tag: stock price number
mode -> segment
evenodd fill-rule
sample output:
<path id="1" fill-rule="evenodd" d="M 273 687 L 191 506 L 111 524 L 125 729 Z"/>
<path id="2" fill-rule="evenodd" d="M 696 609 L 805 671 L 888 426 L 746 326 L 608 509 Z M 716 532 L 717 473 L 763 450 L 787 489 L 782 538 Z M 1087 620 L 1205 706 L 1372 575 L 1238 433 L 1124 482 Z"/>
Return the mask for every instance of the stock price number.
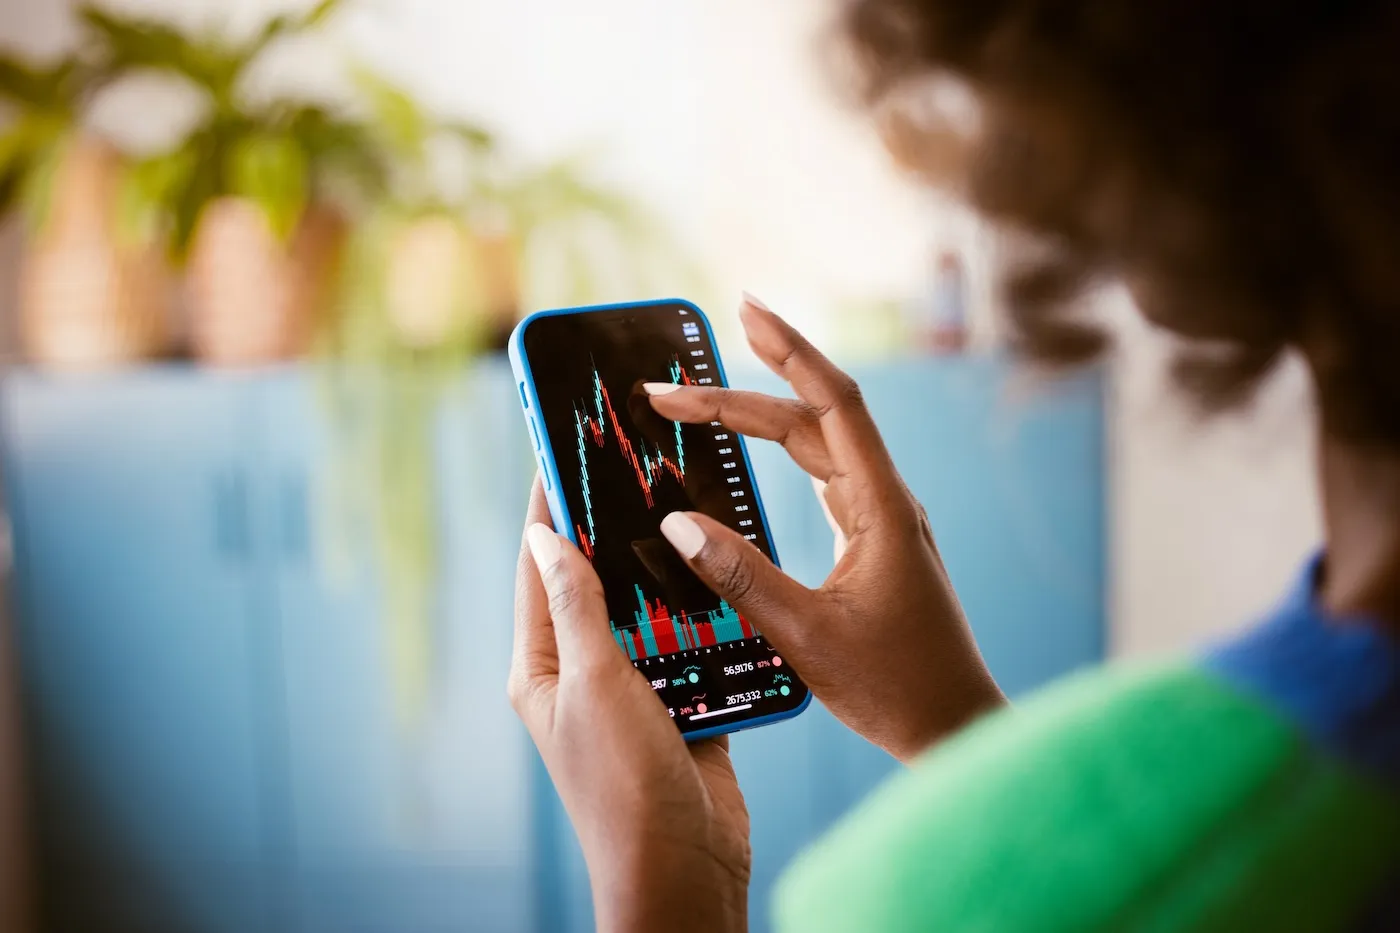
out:
<path id="1" fill-rule="evenodd" d="M 667 685 L 667 681 L 665 678 L 650 680 L 650 685 L 653 690 L 659 690 L 663 688 Z"/>
<path id="2" fill-rule="evenodd" d="M 763 691 L 749 691 L 727 696 L 726 701 L 730 706 L 752 702 L 761 699 L 763 695 Z"/>
<path id="3" fill-rule="evenodd" d="M 725 675 L 731 676 L 754 671 L 754 663 L 750 661 L 737 664 L 724 666 L 723 670 Z"/>

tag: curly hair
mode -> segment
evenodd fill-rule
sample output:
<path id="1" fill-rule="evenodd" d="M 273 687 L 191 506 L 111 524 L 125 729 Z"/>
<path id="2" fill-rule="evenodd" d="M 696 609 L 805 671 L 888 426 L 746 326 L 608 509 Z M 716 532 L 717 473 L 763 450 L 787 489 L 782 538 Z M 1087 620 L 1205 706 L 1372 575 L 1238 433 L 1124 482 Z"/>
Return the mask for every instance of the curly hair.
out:
<path id="1" fill-rule="evenodd" d="M 979 105 L 976 133 L 949 177 L 948 135 L 926 127 L 911 146 L 926 173 L 960 186 L 969 202 L 994 221 L 1031 234 L 1044 246 L 1037 260 L 1009 271 L 1004 292 L 1016 344 L 1033 358 L 1067 364 L 1098 354 L 1107 335 L 1078 309 L 1085 289 L 1110 278 L 1126 283 L 1147 320 L 1183 338 L 1175 372 L 1194 397 L 1214 408 L 1245 398 L 1287 348 L 1302 349 L 1315 375 L 1325 429 L 1363 441 L 1400 444 L 1400 105 L 1400 4 L 1364 0 L 846 0 L 840 29 L 854 55 L 861 99 L 881 109 L 931 78 L 952 77 L 970 89 Z M 909 120 L 903 121 L 903 148 L 910 149 Z"/>

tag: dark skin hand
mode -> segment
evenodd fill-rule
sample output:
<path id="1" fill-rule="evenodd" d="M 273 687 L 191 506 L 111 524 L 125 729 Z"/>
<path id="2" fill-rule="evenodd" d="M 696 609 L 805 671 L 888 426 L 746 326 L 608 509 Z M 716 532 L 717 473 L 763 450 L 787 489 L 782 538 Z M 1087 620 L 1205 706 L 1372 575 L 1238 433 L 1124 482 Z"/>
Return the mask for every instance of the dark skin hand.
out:
<path id="1" fill-rule="evenodd" d="M 898 474 L 856 384 L 790 326 L 756 300 L 746 295 L 739 316 L 757 357 L 792 386 L 796 400 L 722 388 L 647 384 L 655 410 L 669 419 L 697 424 L 716 420 L 741 434 L 778 442 L 815 481 L 838 533 L 839 561 L 822 586 L 811 590 L 784 574 L 736 532 L 699 513 L 668 516 L 662 528 L 700 578 L 757 626 L 795 667 L 816 695 L 843 723 L 904 762 L 975 717 L 1006 702 L 982 660 L 945 571 L 926 514 Z"/>
<path id="2" fill-rule="evenodd" d="M 698 575 L 764 632 L 838 719 L 905 762 L 952 731 L 1005 702 L 983 663 L 943 568 L 926 515 L 898 475 L 854 383 L 776 315 L 749 299 L 740 314 L 754 352 L 793 386 L 796 401 L 725 389 L 649 384 L 654 409 L 668 419 L 692 422 L 719 421 L 738 432 L 779 442 L 814 479 L 837 534 L 839 560 L 823 586 L 809 590 L 781 572 L 739 534 L 698 513 L 671 513 L 661 529 Z M 586 557 L 553 530 L 539 480 L 533 490 L 517 576 L 515 641 L 509 687 L 511 701 L 537 745 L 578 835 L 589 869 L 598 929 L 610 933 L 663 930 L 719 933 L 746 930 L 750 860 L 748 816 L 723 739 L 686 743 L 647 681 L 612 640 L 601 582 Z"/>
<path id="3" fill-rule="evenodd" d="M 517 573 L 515 639 L 507 693 L 538 748 L 575 829 L 589 868 L 598 931 L 678 931 L 682 933 L 722 933 L 746 929 L 750 859 L 748 814 L 729 758 L 727 737 L 686 744 L 660 699 L 611 638 L 602 586 L 586 556 L 548 527 L 550 516 L 539 479 L 533 487 Z"/>

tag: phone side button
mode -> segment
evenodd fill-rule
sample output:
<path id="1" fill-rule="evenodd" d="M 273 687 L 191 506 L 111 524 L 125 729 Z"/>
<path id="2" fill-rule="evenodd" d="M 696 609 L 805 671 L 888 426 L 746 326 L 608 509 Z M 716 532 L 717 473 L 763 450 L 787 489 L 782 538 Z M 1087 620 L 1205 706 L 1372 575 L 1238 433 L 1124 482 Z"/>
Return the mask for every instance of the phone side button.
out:
<path id="1" fill-rule="evenodd" d="M 548 472 L 541 458 L 539 464 L 540 468 L 539 471 L 543 481 L 544 489 L 547 491 L 552 488 Z"/>
<path id="2" fill-rule="evenodd" d="M 519 390 L 521 397 L 523 407 L 527 410 L 530 408 L 529 401 L 526 391 L 526 387 L 524 382 L 519 382 Z"/>
<path id="3" fill-rule="evenodd" d="M 534 447 L 538 452 L 541 448 L 541 443 L 535 421 L 532 417 L 528 422 L 532 439 L 533 441 Z"/>

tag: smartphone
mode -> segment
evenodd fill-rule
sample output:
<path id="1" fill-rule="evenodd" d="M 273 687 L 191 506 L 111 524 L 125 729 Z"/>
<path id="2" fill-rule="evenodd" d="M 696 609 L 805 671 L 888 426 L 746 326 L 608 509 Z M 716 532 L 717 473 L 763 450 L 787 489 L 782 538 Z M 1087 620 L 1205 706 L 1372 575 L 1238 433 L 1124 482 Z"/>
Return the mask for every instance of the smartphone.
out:
<path id="1" fill-rule="evenodd" d="M 719 386 L 727 384 L 708 320 L 696 305 L 678 298 L 634 303 L 541 311 L 526 318 L 514 330 L 508 347 L 531 439 L 538 456 L 554 528 L 571 539 L 591 561 L 603 584 L 614 641 L 648 680 L 688 740 L 776 722 L 799 714 L 811 702 L 808 688 L 754 625 L 705 586 L 661 535 L 659 522 L 672 511 L 699 511 L 739 532 L 771 561 L 778 562 L 743 438 L 716 422 L 695 425 L 672 422 L 655 413 L 642 387 L 647 381 Z"/>

